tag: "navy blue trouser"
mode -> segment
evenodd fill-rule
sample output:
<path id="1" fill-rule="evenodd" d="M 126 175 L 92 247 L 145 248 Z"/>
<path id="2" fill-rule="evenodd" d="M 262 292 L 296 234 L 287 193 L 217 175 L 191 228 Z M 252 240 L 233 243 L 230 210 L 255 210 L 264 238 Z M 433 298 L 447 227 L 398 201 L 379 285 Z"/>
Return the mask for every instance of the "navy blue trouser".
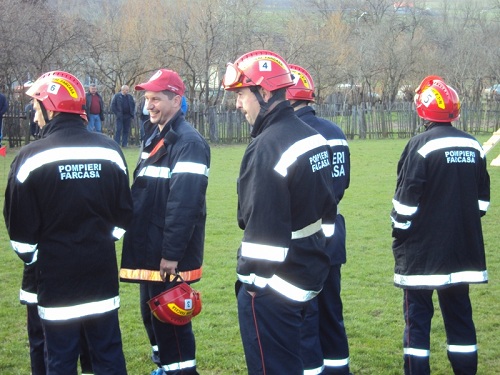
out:
<path id="1" fill-rule="evenodd" d="M 192 323 L 178 326 L 161 322 L 157 318 L 153 316 L 152 321 L 152 325 L 159 351 L 159 354 L 162 367 L 168 375 L 197 375 L 195 355 L 196 350 L 195 343 L 195 337 L 192 328 Z M 145 294 L 142 298 L 152 298 L 160 294 L 167 289 L 165 283 L 157 283 L 149 282 L 144 284 L 146 289 Z"/>
<path id="2" fill-rule="evenodd" d="M 57 322 L 42 320 L 45 335 L 47 354 L 47 375 L 76 375 L 78 358 L 80 354 L 82 328 L 85 334 L 92 359 L 93 370 L 95 375 L 126 375 L 127 371 L 122 348 L 121 334 L 119 326 L 118 309 L 103 314 L 67 321 Z"/>
<path id="3" fill-rule="evenodd" d="M 34 375 L 46 375 L 45 347 L 45 341 L 42 323 L 38 313 L 38 309 L 37 304 L 27 304 L 27 329 L 30 348 L 31 374 Z"/>
<path id="4" fill-rule="evenodd" d="M 454 285 L 437 291 L 439 303 L 442 314 L 447 337 L 447 350 L 448 358 L 456 375 L 472 375 L 477 373 L 477 346 L 476 333 L 472 317 L 472 309 L 469 296 L 469 285 Z M 430 338 L 431 322 L 434 311 L 432 298 L 433 290 L 413 290 L 405 289 L 403 308 L 405 321 L 404 342 L 404 370 L 406 375 L 423 375 L 430 374 L 429 358 L 430 354 Z"/>
<path id="5" fill-rule="evenodd" d="M 132 118 L 130 117 L 126 117 L 118 118 L 117 116 L 116 121 L 116 127 L 115 131 L 114 140 L 123 147 L 127 147 L 128 145 L 128 140 L 131 127 Z"/>
<path id="6" fill-rule="evenodd" d="M 349 354 L 348 341 L 344 325 L 343 312 L 343 306 L 341 298 L 341 264 L 330 266 L 330 271 L 321 292 L 318 297 L 319 313 L 319 334 L 324 360 L 324 369 L 323 374 L 349 374 Z"/>
<path id="7" fill-rule="evenodd" d="M 302 303 L 293 301 L 278 294 L 268 287 L 260 290 L 253 297 L 243 285 L 238 292 L 238 316 L 241 336 L 249 375 L 303 375 L 304 368 L 300 353 L 300 330 L 303 323 L 304 314 L 309 302 Z"/>
<path id="8" fill-rule="evenodd" d="M 301 353 L 304 364 L 304 369 L 308 370 L 310 374 L 349 374 L 349 354 L 348 341 L 343 321 L 343 308 L 340 293 L 340 271 L 341 265 L 332 265 L 328 277 L 321 292 L 318 297 L 312 300 L 309 307 L 307 308 L 303 326 L 301 330 Z"/>

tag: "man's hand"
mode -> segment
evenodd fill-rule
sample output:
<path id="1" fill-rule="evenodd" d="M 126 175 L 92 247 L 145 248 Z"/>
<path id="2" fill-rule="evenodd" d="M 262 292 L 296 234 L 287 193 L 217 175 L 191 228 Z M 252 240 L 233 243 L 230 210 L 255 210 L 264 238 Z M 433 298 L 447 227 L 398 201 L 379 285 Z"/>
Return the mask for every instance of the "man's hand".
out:
<path id="1" fill-rule="evenodd" d="M 163 258 L 161 259 L 160 268 L 160 276 L 163 281 L 165 281 L 168 276 L 171 275 L 175 275 L 177 271 L 178 261 L 170 261 Z"/>

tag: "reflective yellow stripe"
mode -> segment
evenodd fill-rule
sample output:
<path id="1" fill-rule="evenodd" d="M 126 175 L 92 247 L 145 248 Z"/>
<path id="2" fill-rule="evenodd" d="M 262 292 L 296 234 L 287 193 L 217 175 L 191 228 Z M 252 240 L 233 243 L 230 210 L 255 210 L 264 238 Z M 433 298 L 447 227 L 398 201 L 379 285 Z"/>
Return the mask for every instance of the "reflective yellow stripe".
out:
<path id="1" fill-rule="evenodd" d="M 148 270 L 144 269 L 127 269 L 121 268 L 119 274 L 120 278 L 129 280 L 146 281 L 162 282 L 159 271 Z M 178 272 L 184 281 L 195 281 L 201 279 L 202 275 L 202 267 L 194 270 L 186 271 Z M 170 275 L 170 282 L 174 279 L 175 275 Z"/>

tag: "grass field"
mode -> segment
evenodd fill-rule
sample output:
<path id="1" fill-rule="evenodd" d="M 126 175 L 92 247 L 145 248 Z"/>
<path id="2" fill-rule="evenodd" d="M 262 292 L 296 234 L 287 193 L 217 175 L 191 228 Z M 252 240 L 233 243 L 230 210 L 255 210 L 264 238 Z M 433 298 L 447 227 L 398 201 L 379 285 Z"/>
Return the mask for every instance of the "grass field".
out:
<path id="1" fill-rule="evenodd" d="M 393 266 L 389 212 L 395 184 L 397 160 L 407 140 L 385 140 L 367 141 L 355 140 L 350 142 L 352 161 L 351 185 L 341 205 L 341 211 L 346 218 L 348 262 L 343 268 L 343 297 L 345 313 L 345 323 L 350 342 L 352 372 L 357 375 L 379 375 L 402 374 L 402 292 L 392 285 Z M 193 322 L 197 343 L 197 357 L 199 372 L 203 375 L 234 375 L 247 374 L 239 333 L 234 292 L 236 253 L 242 234 L 236 223 L 236 180 L 244 146 L 233 146 L 212 146 L 212 165 L 210 173 L 208 193 L 208 216 L 203 280 L 195 285 L 202 293 L 203 311 Z M 498 337 L 500 322 L 498 311 L 500 304 L 500 226 L 500 168 L 490 167 L 492 194 L 489 212 L 483 219 L 483 225 L 490 282 L 486 285 L 471 286 L 471 293 L 478 336 L 479 354 L 479 374 L 488 375 L 500 374 L 500 349 Z M 18 294 L 22 272 L 22 264 L 10 247 L 3 221 L 0 230 L 0 375 L 29 374 L 29 360 L 26 329 L 25 308 L 18 303 Z M 120 315 L 124 349 L 130 375 L 147 375 L 153 368 L 148 341 L 140 319 L 138 285 L 122 283 Z M 434 375 L 452 374 L 446 355 L 446 342 L 442 320 L 437 305 L 432 328 L 431 366 Z M 16 150 L 9 150 L 6 158 L 0 159 L 0 203 L 3 208 L 3 194 L 10 164 Z M 136 164 L 138 149 L 129 148 L 125 151 L 130 170 Z M 498 147 L 492 151 L 491 159 L 500 152 Z M 116 248 L 121 254 L 121 242 Z"/>

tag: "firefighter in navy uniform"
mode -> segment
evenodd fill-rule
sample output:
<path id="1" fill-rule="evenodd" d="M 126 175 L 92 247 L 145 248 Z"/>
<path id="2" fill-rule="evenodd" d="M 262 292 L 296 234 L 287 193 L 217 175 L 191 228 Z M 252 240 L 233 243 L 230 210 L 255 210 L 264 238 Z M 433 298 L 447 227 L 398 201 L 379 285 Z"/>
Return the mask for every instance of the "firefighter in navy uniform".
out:
<path id="1" fill-rule="evenodd" d="M 146 82 L 136 86 L 135 90 L 144 92 L 150 117 L 145 123 L 145 135 L 140 159 L 135 169 L 132 190 L 134 205 L 134 215 L 130 230 L 125 234 L 120 275 L 121 281 L 141 283 L 141 304 L 174 286 L 164 283 L 179 273 L 184 281 L 191 283 L 198 281 L 202 275 L 202 269 L 206 216 L 206 193 L 210 163 L 210 147 L 205 140 L 184 117 L 181 107 L 185 86 L 179 75 L 172 70 L 160 69 Z M 159 353 L 160 367 L 152 372 L 156 374 L 196 374 L 195 339 L 191 322 L 184 325 L 176 325 L 165 323 L 153 316 L 152 324 Z"/>
<path id="2" fill-rule="evenodd" d="M 240 330 L 249 374 L 303 374 L 304 368 L 300 353 L 300 331 L 304 313 L 309 303 L 319 293 L 328 274 L 330 260 L 325 250 L 326 239 L 321 228 L 322 224 L 333 225 L 336 214 L 336 203 L 331 181 L 331 152 L 322 136 L 295 116 L 293 109 L 286 99 L 286 88 L 294 84 L 288 64 L 278 55 L 270 51 L 258 50 L 242 55 L 234 64 L 228 63 L 223 82 L 224 88 L 236 94 L 236 107 L 242 111 L 252 128 L 252 139 L 242 159 L 238 184 L 238 223 L 244 234 L 237 256 L 237 293 Z"/>
<path id="3" fill-rule="evenodd" d="M 337 211 L 335 226 L 324 226 L 323 230 L 327 238 L 326 250 L 330 258 L 330 269 L 327 280 L 321 292 L 311 305 L 311 312 L 307 315 L 302 334 L 303 342 L 303 358 L 306 370 L 315 371 L 323 371 L 313 373 L 332 374 L 349 374 L 349 354 L 348 341 L 344 325 L 343 312 L 343 306 L 341 298 L 341 265 L 346 262 L 346 229 L 344 217 Z M 297 65 L 289 64 L 294 80 L 294 86 L 287 87 L 287 98 L 295 110 L 295 114 L 302 120 L 324 136 L 332 150 L 333 187 L 337 205 L 339 204 L 350 182 L 350 152 L 346 138 L 342 130 L 335 124 L 325 119 L 316 116 L 314 108 L 308 104 L 314 103 L 314 81 L 307 70 Z"/>
<path id="4" fill-rule="evenodd" d="M 36 263 L 36 290 L 38 302 L 38 313 L 42 321 L 45 337 L 48 374 L 76 374 L 80 345 L 80 333 L 84 330 L 92 356 L 94 374 L 126 374 L 118 316 L 120 301 L 118 290 L 118 271 L 115 247 L 115 242 L 123 233 L 131 219 L 132 205 L 126 164 L 119 146 L 112 140 L 101 134 L 87 132 L 85 121 L 85 93 L 81 82 L 73 75 L 60 71 L 44 73 L 30 88 L 26 94 L 34 99 L 35 117 L 42 129 L 42 138 L 22 148 L 12 163 L 5 195 L 4 216 L 12 247 L 26 264 Z"/>
<path id="5" fill-rule="evenodd" d="M 391 215 L 395 264 L 394 285 L 403 289 L 404 297 L 403 309 L 406 326 L 404 332 L 404 374 L 429 374 L 430 338 L 431 319 L 434 311 L 432 299 L 433 291 L 437 291 L 447 337 L 447 354 L 455 374 L 477 374 L 477 347 L 476 334 L 469 295 L 469 284 L 488 282 L 481 222 L 481 217 L 486 214 L 490 198 L 490 184 L 485 154 L 479 142 L 470 135 L 452 126 L 451 122 L 459 118 L 460 102 L 456 91 L 437 76 L 427 76 L 416 89 L 415 102 L 417 115 L 424 120 L 425 132 L 415 136 L 409 141 L 402 154 L 397 167 L 397 182 Z"/>

